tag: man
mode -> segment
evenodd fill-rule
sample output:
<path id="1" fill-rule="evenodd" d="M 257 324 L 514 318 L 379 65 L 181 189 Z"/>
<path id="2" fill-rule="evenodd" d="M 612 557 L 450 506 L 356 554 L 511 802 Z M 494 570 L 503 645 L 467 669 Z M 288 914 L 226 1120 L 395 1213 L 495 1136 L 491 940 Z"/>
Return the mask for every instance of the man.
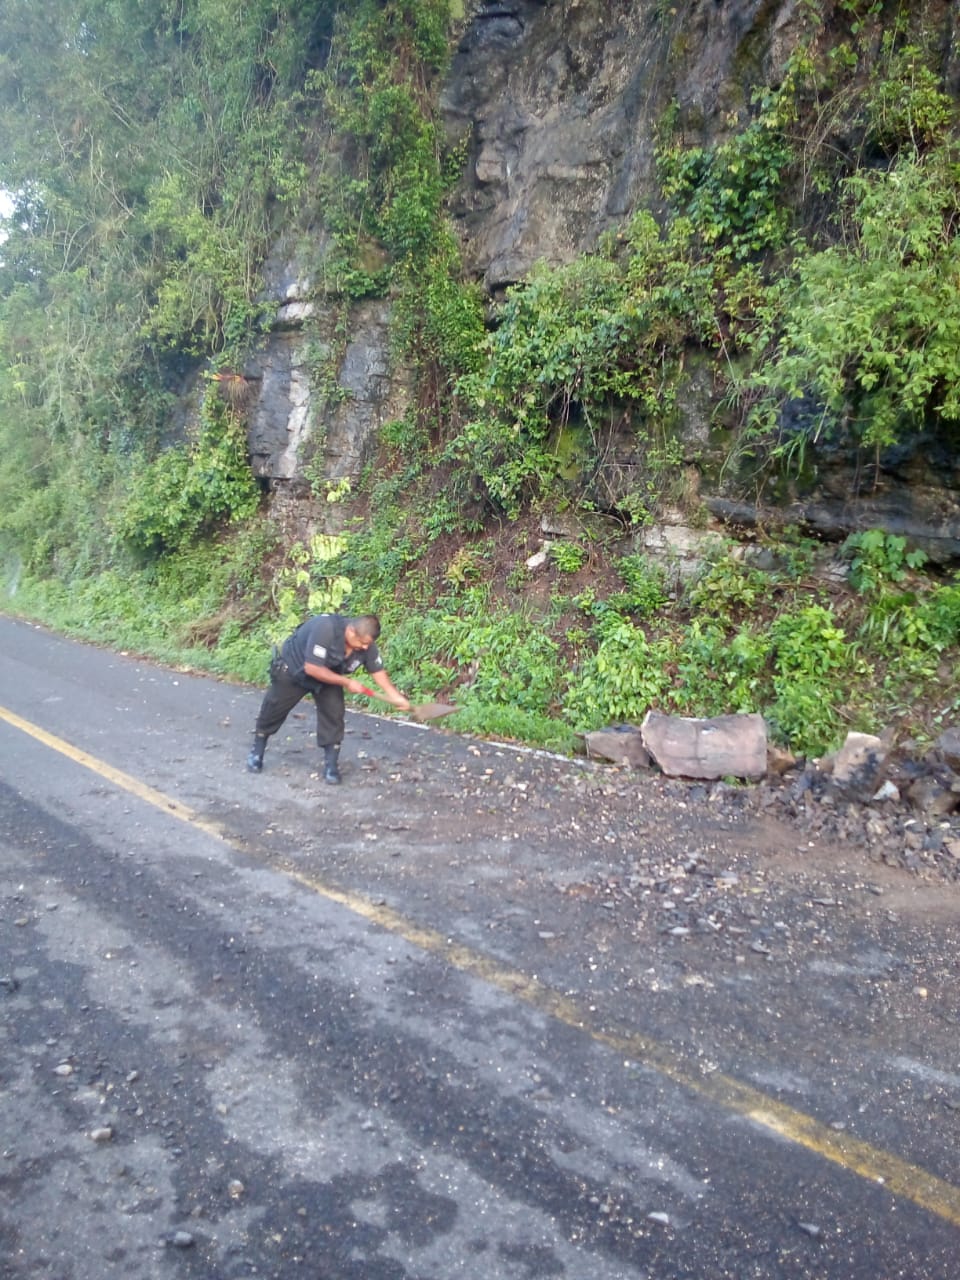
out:
<path id="1" fill-rule="evenodd" d="M 267 739 L 278 731 L 291 711 L 308 692 L 316 704 L 316 742 L 324 750 L 324 780 L 331 784 L 340 784 L 339 754 L 344 732 L 345 711 L 344 692 L 363 693 L 363 686 L 352 674 L 362 666 L 390 702 L 400 710 L 409 710 L 411 704 L 395 687 L 385 671 L 376 643 L 380 633 L 380 620 L 373 614 L 349 618 L 334 614 L 321 614 L 308 619 L 285 641 L 270 666 L 271 683 L 264 696 L 256 722 L 253 743 L 247 762 L 247 770 L 261 772 Z"/>

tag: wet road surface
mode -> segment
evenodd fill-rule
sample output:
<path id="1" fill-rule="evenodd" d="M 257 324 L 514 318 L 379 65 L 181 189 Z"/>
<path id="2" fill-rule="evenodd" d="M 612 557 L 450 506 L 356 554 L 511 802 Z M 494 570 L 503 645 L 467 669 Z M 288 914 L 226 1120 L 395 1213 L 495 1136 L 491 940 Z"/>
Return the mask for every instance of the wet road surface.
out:
<path id="1" fill-rule="evenodd" d="M 917 884 L 835 850 L 799 849 L 790 832 L 691 805 L 687 789 L 363 715 L 350 716 L 340 789 L 323 786 L 307 714 L 291 718 L 256 778 L 241 767 L 260 692 L 170 671 L 0 620 L 0 1276 L 78 1280 L 261 1276 L 425 1280 L 456 1278 L 825 1277 L 949 1280 L 960 1245 L 960 1067 L 955 889 Z"/>

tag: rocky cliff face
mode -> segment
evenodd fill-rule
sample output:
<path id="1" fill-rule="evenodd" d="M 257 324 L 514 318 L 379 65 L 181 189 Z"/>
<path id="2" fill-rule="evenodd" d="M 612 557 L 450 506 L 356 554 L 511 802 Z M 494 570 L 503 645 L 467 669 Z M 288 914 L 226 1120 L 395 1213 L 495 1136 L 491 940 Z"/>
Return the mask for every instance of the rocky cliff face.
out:
<path id="1" fill-rule="evenodd" d="M 667 104 L 677 102 L 685 128 L 706 140 L 717 136 L 747 104 L 751 89 L 760 81 L 774 81 L 795 40 L 795 0 L 698 0 L 685 6 L 632 0 L 515 0 L 505 3 L 482 0 L 460 42 L 442 104 L 450 137 L 469 140 L 469 163 L 453 209 L 465 245 L 467 265 L 493 293 L 522 278 L 539 259 L 556 265 L 592 248 L 601 232 L 621 224 L 634 210 L 654 203 L 653 152 L 658 123 Z"/>
<path id="2" fill-rule="evenodd" d="M 539 261 L 561 264 L 592 248 L 603 231 L 620 225 L 635 209 L 654 206 L 653 155 L 658 123 L 667 104 L 677 103 L 685 136 L 698 143 L 719 138 L 745 112 L 756 84 L 775 84 L 800 32 L 796 0 L 698 0 L 681 5 L 655 0 L 479 0 L 468 13 L 440 104 L 447 133 L 466 150 L 467 164 L 451 208 L 468 270 L 495 298 Z M 323 303 L 301 279 L 295 263 L 278 260 L 270 276 L 278 307 L 278 330 L 256 369 L 263 387 L 251 421 L 251 445 L 258 474 L 273 482 L 296 483 L 301 477 L 311 431 L 320 432 L 324 474 L 331 478 L 357 473 L 380 424 L 403 407 L 403 380 L 390 370 L 385 307 L 366 304 L 350 318 L 351 340 L 338 357 L 340 385 L 348 395 L 326 405 L 311 404 L 309 360 L 300 323 L 311 313 L 322 322 Z M 832 537 L 877 524 L 906 534 L 942 562 L 960 558 L 960 461 L 955 441 L 923 442 L 871 466 L 840 455 L 820 459 L 804 483 L 784 496 L 780 517 Z M 715 517 L 745 524 L 756 518 L 755 506 L 742 496 L 703 479 L 699 494 Z M 932 4 L 930 20 L 940 25 L 948 87 L 960 89 L 956 5 Z M 689 397 L 687 431 L 692 443 L 706 438 L 710 404 L 702 397 Z M 625 440 L 618 465 L 629 471 L 630 442 Z M 832 6 L 824 4 L 826 32 Z"/>
<path id="3" fill-rule="evenodd" d="M 370 455 L 380 428 L 388 421 L 403 416 L 409 391 L 403 374 L 392 368 L 389 331 L 390 309 L 387 301 L 368 301 L 354 305 L 349 314 L 345 341 L 341 337 L 340 315 L 282 241 L 264 266 L 266 297 L 277 302 L 276 320 L 268 340 L 244 370 L 255 390 L 249 413 L 248 438 L 254 474 L 274 489 L 281 488 L 290 496 L 309 489 L 313 480 L 356 479 Z"/>

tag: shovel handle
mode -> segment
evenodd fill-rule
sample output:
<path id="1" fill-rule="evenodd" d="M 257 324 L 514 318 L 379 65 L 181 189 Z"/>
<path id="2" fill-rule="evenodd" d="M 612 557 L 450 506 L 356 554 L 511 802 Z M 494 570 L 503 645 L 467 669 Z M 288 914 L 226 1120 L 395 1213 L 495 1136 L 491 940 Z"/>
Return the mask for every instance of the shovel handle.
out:
<path id="1" fill-rule="evenodd" d="M 460 708 L 436 703 L 410 706 L 409 710 L 414 720 L 418 722 L 431 721 L 456 712 Z M 385 695 L 361 684 L 362 692 L 372 698 L 393 704 L 392 700 Z"/>
<path id="2" fill-rule="evenodd" d="M 378 692 L 368 686 L 362 685 L 361 686 L 362 693 L 372 698 L 386 702 L 393 706 L 392 700 L 382 693 Z"/>

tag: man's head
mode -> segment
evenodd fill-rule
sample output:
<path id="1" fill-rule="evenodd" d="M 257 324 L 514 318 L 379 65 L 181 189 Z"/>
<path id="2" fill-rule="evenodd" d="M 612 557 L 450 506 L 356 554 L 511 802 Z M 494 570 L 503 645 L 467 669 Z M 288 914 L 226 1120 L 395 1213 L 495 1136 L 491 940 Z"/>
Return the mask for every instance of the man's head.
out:
<path id="1" fill-rule="evenodd" d="M 377 640 L 380 634 L 380 624 L 378 616 L 371 614 L 351 618 L 348 622 L 345 629 L 345 638 L 349 648 L 357 650 L 364 650 Z"/>

